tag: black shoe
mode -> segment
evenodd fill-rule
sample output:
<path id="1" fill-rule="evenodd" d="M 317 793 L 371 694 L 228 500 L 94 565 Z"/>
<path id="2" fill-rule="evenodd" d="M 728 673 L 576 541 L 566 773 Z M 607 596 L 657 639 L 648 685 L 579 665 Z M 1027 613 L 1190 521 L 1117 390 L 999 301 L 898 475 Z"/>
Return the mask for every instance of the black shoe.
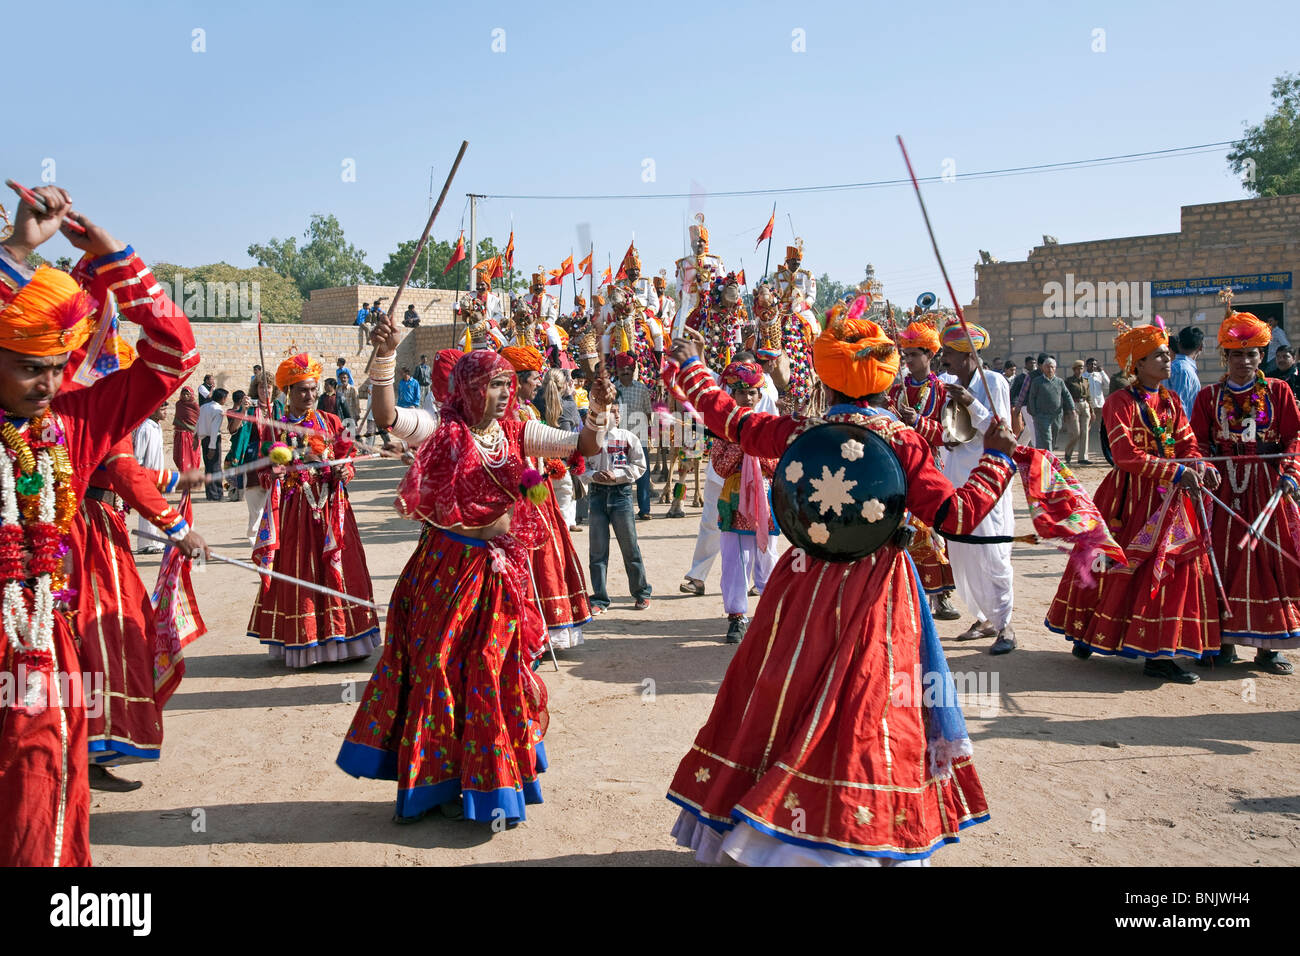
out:
<path id="1" fill-rule="evenodd" d="M 952 602 L 951 591 L 944 591 L 938 595 L 933 607 L 933 617 L 937 620 L 947 621 L 960 619 L 961 615 Z"/>
<path id="2" fill-rule="evenodd" d="M 140 781 L 132 781 L 115 776 L 105 767 L 92 764 L 89 768 L 89 787 L 93 790 L 112 792 L 130 792 L 140 789 L 144 784 Z"/>
<path id="3" fill-rule="evenodd" d="M 1149 660 L 1144 664 L 1143 675 L 1171 681 L 1176 683 L 1189 685 L 1197 683 L 1201 680 L 1197 674 L 1184 670 L 1171 660 Z"/>
<path id="4" fill-rule="evenodd" d="M 989 653 L 996 656 L 1006 654 L 1016 649 L 1017 645 L 1013 628 L 1008 624 L 1003 630 L 999 632 L 996 640 L 990 648 Z"/>
<path id="5" fill-rule="evenodd" d="M 1081 660 L 1085 660 L 1089 659 L 1093 652 L 1092 648 L 1080 642 L 1075 642 L 1071 652 L 1075 657 Z"/>
<path id="6" fill-rule="evenodd" d="M 737 644 L 741 643 L 748 625 L 748 620 L 744 617 L 734 617 L 729 619 L 729 625 L 725 640 L 725 644 Z"/>

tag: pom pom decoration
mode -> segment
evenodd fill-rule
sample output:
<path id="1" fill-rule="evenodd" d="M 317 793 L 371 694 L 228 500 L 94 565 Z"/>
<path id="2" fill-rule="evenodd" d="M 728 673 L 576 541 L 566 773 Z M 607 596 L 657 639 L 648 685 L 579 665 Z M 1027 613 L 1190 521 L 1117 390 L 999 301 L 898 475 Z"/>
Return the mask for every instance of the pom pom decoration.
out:
<path id="1" fill-rule="evenodd" d="M 567 461 L 568 468 L 574 476 L 579 476 L 585 473 L 585 457 L 575 451 Z"/>
<path id="2" fill-rule="evenodd" d="M 269 456 L 273 464 L 278 465 L 286 465 L 293 460 L 293 454 L 291 449 L 286 444 L 277 442 L 270 449 Z"/>
<path id="3" fill-rule="evenodd" d="M 522 495 L 535 505 L 539 506 L 546 501 L 549 496 L 549 490 L 542 475 L 535 469 L 529 468 L 524 470 L 521 476 L 520 490 Z"/>
<path id="4" fill-rule="evenodd" d="M 319 434 L 313 434 L 307 438 L 307 446 L 313 455 L 323 456 L 326 448 L 326 443 L 324 437 Z"/>

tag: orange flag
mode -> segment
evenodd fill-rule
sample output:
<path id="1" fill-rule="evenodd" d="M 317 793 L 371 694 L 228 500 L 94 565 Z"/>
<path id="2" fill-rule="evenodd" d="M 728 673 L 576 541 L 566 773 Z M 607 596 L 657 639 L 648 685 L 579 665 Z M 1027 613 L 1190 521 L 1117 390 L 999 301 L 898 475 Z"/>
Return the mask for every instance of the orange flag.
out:
<path id="1" fill-rule="evenodd" d="M 757 240 L 756 245 L 756 250 L 762 242 L 769 239 L 773 236 L 774 224 L 774 210 L 772 215 Z"/>
<path id="2" fill-rule="evenodd" d="M 610 267 L 607 267 L 603 274 L 600 283 L 600 288 L 612 284 L 613 280 L 612 271 Z"/>
<path id="3" fill-rule="evenodd" d="M 466 258 L 466 252 L 463 232 L 458 239 L 457 245 L 444 270 L 444 275 L 449 273 L 455 265 L 462 261 Z"/>
<path id="4" fill-rule="evenodd" d="M 504 253 L 504 262 L 506 268 L 513 270 L 514 266 L 514 242 L 513 231 L 512 229 Z"/>
<path id="5" fill-rule="evenodd" d="M 574 271 L 573 257 L 570 255 L 563 260 L 558 271 L 559 276 L 561 277 L 572 275 Z"/>
<path id="6" fill-rule="evenodd" d="M 744 268 L 737 275 L 737 281 L 741 286 L 747 286 Z"/>
<path id="7" fill-rule="evenodd" d="M 578 268 L 579 269 L 577 277 L 580 278 L 589 275 L 592 269 L 592 253 L 590 253 L 579 263 Z"/>

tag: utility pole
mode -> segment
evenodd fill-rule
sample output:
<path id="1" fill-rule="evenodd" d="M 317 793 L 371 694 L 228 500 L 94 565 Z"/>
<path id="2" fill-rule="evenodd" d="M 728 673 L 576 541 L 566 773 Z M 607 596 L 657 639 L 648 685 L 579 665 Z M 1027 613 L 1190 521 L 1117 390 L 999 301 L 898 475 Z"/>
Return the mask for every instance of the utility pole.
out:
<path id="1" fill-rule="evenodd" d="M 471 263 L 467 289 L 472 291 L 475 286 L 477 258 L 476 213 L 477 200 L 482 197 L 477 194 L 468 194 L 470 202 L 470 246 L 469 259 Z"/>

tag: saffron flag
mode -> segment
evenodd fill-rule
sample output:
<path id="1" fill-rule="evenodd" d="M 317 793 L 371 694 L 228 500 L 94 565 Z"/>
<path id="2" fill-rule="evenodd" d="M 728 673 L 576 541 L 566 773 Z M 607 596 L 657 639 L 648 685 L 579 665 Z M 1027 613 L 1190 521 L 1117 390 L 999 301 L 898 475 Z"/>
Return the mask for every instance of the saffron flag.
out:
<path id="1" fill-rule="evenodd" d="M 626 271 L 626 265 L 635 252 L 635 244 L 631 243 L 620 264 L 620 268 L 615 277 L 615 281 L 621 280 L 627 278 Z"/>
<path id="2" fill-rule="evenodd" d="M 512 228 L 504 254 L 504 260 L 505 268 L 512 270 L 514 269 L 514 245 L 513 230 Z"/>
<path id="3" fill-rule="evenodd" d="M 444 270 L 444 275 L 449 273 L 453 267 L 466 258 L 466 252 L 463 232 L 458 239 L 457 245 Z"/>
<path id="4" fill-rule="evenodd" d="M 479 272 L 488 271 L 491 279 L 502 278 L 504 274 L 502 256 L 496 256 L 489 259 L 483 260 L 477 264 L 476 269 Z"/>
<path id="5" fill-rule="evenodd" d="M 548 285 L 554 285 L 561 284 L 565 273 L 561 268 L 556 270 L 548 270 L 548 277 L 545 284 Z"/>
<path id="6" fill-rule="evenodd" d="M 604 272 L 600 281 L 600 285 L 602 288 L 613 283 L 612 269 L 608 265 Z"/>
<path id="7" fill-rule="evenodd" d="M 592 268 L 592 253 L 590 253 L 578 264 L 578 278 L 584 277 L 590 275 Z"/>
<path id="8" fill-rule="evenodd" d="M 773 237 L 775 211 L 774 213 L 774 209 L 772 215 L 757 240 L 756 245 L 756 249 L 761 245 L 764 240 L 769 240 Z"/>
<path id="9" fill-rule="evenodd" d="M 574 271 L 573 257 L 570 255 L 563 260 L 558 271 L 559 276 L 561 277 L 572 275 Z"/>
<path id="10" fill-rule="evenodd" d="M 744 268 L 737 275 L 737 281 L 741 286 L 747 286 Z"/>

